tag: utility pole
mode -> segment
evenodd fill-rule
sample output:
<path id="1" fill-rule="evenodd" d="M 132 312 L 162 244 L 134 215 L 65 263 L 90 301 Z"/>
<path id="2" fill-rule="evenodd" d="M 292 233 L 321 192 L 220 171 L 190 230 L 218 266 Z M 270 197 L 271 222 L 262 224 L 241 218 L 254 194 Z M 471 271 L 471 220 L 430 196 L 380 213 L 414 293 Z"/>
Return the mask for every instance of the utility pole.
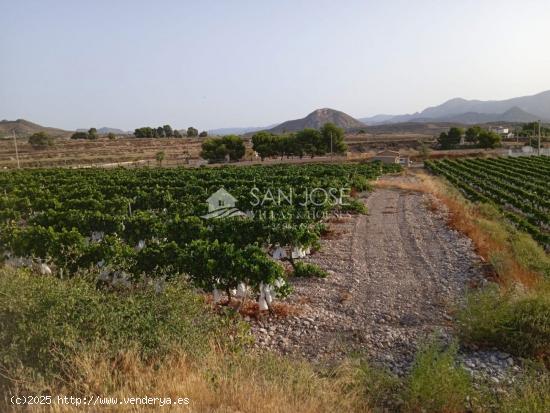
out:
<path id="1" fill-rule="evenodd" d="M 18 154 L 17 139 L 16 141 L 15 129 L 13 129 L 12 132 L 14 143 L 16 156 L 17 164 L 17 169 L 20 169 L 20 163 Z"/>

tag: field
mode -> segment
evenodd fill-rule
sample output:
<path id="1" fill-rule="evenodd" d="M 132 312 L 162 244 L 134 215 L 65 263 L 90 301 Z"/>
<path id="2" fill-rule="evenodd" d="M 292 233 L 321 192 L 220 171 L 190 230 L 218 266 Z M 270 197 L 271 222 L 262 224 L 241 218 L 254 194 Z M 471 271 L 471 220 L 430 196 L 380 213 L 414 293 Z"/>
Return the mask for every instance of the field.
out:
<path id="1" fill-rule="evenodd" d="M 243 282 L 257 290 L 261 284 L 273 284 L 282 274 L 281 269 L 265 255 L 276 248 L 303 249 L 314 247 L 324 227 L 322 221 L 325 215 L 337 210 L 343 212 L 362 208 L 350 196 L 351 191 L 363 191 L 368 188 L 368 181 L 386 172 L 398 171 L 401 167 L 376 164 L 328 165 L 285 166 L 189 170 L 180 168 L 170 169 L 63 170 L 59 169 L 10 172 L 0 175 L 0 182 L 5 194 L 0 199 L 2 227 L 0 247 L 14 263 L 48 266 L 48 271 L 69 275 L 94 267 L 101 267 L 102 277 L 106 280 L 157 276 L 164 279 L 169 275 L 188 273 L 197 287 L 227 291 L 237 288 Z M 201 218 L 210 212 L 206 200 L 222 187 L 239 200 L 235 207 L 255 216 L 251 219 L 235 218 L 209 220 Z M 235 212 L 229 208 L 227 214 Z"/>
<path id="2" fill-rule="evenodd" d="M 435 173 L 445 177 L 463 192 L 465 196 L 474 201 L 494 204 L 520 229 L 527 232 L 545 248 L 550 249 L 550 157 L 531 157 L 447 160 L 425 162 L 428 169 Z"/>

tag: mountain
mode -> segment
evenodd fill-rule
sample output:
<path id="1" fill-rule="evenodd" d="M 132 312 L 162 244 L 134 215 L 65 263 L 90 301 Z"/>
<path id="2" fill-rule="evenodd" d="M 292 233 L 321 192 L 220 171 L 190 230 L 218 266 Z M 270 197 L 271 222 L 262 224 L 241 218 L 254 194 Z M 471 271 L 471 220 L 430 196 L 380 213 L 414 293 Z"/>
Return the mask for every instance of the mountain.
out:
<path id="1" fill-rule="evenodd" d="M 447 101 L 440 105 L 426 108 L 420 112 L 390 117 L 386 115 L 378 115 L 373 117 L 360 119 L 366 123 L 375 124 L 406 122 L 419 122 L 434 121 L 439 122 L 482 123 L 499 121 L 524 122 L 537 120 L 550 121 L 550 90 L 534 95 L 514 98 L 498 101 L 467 100 L 462 98 L 455 98 Z"/>
<path id="2" fill-rule="evenodd" d="M 18 119 L 14 121 L 4 120 L 0 121 L 0 137 L 10 136 L 13 130 L 18 137 L 24 136 L 28 136 L 34 133 L 39 132 L 45 132 L 55 137 L 67 136 L 72 132 L 60 129 L 42 126 L 23 119 Z"/>
<path id="3" fill-rule="evenodd" d="M 106 135 L 110 133 L 114 133 L 116 135 L 125 135 L 132 134 L 132 132 L 126 131 L 121 130 L 121 129 L 106 127 L 100 127 L 102 128 L 97 128 L 97 133 L 100 135 Z M 90 129 L 88 128 L 80 128 L 75 130 L 78 132 L 86 132 Z"/>
<path id="4" fill-rule="evenodd" d="M 307 128 L 312 128 L 317 129 L 321 128 L 324 124 L 329 122 L 347 130 L 365 128 L 365 124 L 348 115 L 343 112 L 327 108 L 318 109 L 301 119 L 291 120 L 281 123 L 281 124 L 270 129 L 267 131 L 274 133 L 281 133 L 298 131 Z"/>
<path id="5" fill-rule="evenodd" d="M 237 127 L 221 128 L 208 130 L 208 135 L 213 136 L 221 136 L 234 134 L 235 135 L 239 135 L 256 132 L 257 131 L 269 129 L 275 126 L 275 124 L 263 127 Z"/>

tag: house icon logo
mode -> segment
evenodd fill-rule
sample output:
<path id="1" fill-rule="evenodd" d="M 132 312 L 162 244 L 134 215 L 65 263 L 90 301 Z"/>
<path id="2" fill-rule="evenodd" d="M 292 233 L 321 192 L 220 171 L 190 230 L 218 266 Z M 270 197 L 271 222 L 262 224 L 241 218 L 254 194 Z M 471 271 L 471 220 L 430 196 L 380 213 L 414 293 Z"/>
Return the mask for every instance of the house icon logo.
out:
<path id="1" fill-rule="evenodd" d="M 207 200 L 209 212 L 201 217 L 207 219 L 216 218 L 222 218 L 239 216 L 246 217 L 247 215 L 235 207 L 237 199 L 234 197 L 222 187 L 215 192 Z"/>

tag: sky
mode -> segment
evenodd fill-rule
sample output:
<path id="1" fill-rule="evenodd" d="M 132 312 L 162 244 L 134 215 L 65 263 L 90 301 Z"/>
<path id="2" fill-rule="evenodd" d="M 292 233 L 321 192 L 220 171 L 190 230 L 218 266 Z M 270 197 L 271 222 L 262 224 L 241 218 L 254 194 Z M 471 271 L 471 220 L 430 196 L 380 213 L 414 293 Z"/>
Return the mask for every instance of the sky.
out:
<path id="1" fill-rule="evenodd" d="M 264 126 L 305 116 L 316 108 L 330 107 L 360 118 L 381 113 L 398 114 L 415 112 L 455 97 L 495 100 L 538 93 L 550 89 L 550 4 L 548 0 L 401 0 L 312 0 L 194 0 L 127 1 L 123 0 L 0 0 L 0 120 L 22 118 L 47 126 L 69 129 L 109 126 L 131 131 L 138 127 L 168 124 L 181 129 L 192 125 L 202 130 L 223 127 Z"/>

